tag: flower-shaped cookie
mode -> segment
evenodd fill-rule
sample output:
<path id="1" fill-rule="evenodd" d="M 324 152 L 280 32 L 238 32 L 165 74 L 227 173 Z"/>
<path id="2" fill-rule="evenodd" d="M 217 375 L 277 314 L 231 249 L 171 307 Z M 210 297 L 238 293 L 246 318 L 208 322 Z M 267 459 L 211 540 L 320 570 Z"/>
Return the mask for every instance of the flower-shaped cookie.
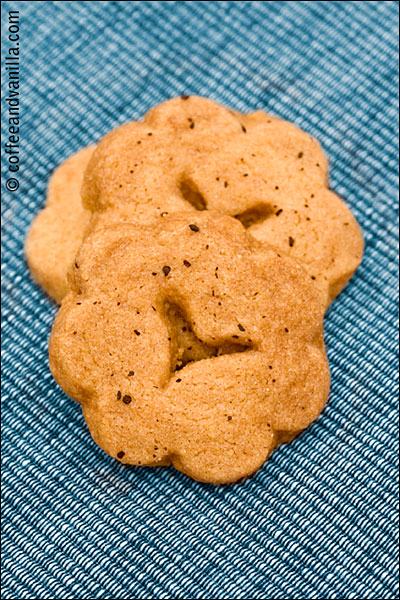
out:
<path id="1" fill-rule="evenodd" d="M 84 415 L 94 440 L 108 453 L 125 463 L 137 465 L 172 465 L 198 480 L 217 483 L 233 482 L 256 471 L 278 443 L 305 428 L 316 418 L 324 406 L 329 391 L 329 372 L 323 344 L 323 310 L 309 276 L 297 262 L 282 256 L 249 236 L 237 220 L 210 211 L 177 213 L 159 220 L 151 226 L 118 224 L 94 233 L 86 240 L 78 254 L 71 281 L 72 289 L 64 300 L 55 322 L 50 341 L 50 364 L 54 377 L 67 394 L 82 403 Z M 198 349 L 193 353 L 193 341 Z"/>
<path id="2" fill-rule="evenodd" d="M 236 217 L 260 241 L 275 245 L 283 253 L 301 260 L 318 289 L 325 307 L 340 292 L 356 269 L 362 257 L 363 243 L 360 230 L 352 214 L 339 197 L 328 189 L 328 170 L 326 158 L 317 141 L 292 124 L 260 112 L 244 115 L 229 110 L 210 100 L 196 97 L 181 97 L 169 101 L 151 110 L 142 121 L 120 126 L 101 140 L 86 170 L 82 192 L 84 206 L 93 213 L 90 229 L 100 228 L 114 222 L 149 223 L 160 216 L 180 210 L 214 210 Z M 32 271 L 44 270 L 50 275 L 52 266 L 30 252 L 29 260 Z M 87 225 L 83 223 L 79 234 L 84 237 Z M 74 261 L 70 252 L 69 263 Z"/>

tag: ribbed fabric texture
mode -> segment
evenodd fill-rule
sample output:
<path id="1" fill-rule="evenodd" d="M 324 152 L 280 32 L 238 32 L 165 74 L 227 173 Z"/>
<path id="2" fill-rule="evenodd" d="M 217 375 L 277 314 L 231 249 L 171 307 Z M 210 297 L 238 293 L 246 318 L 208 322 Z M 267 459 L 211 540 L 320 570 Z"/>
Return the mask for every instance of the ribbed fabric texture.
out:
<path id="1" fill-rule="evenodd" d="M 397 597 L 397 358 L 397 145 L 398 4 L 394 2 L 226 2 L 151 1 L 147 2 L 28 2 L 3 2 L 4 54 L 8 47 L 8 10 L 20 10 L 21 86 L 21 166 L 19 191 L 3 195 L 3 369 L 2 454 L 3 460 L 2 599 L 86 598 L 331 599 L 391 599 Z M 331 399 L 321 418 L 292 444 L 278 449 L 258 474 L 241 485 L 218 487 L 196 483 L 172 469 L 126 468 L 104 454 L 91 439 L 78 406 L 57 387 L 48 369 L 47 342 L 56 307 L 32 281 L 25 263 L 23 246 L 27 228 L 44 202 L 49 173 L 68 156 L 121 123 L 138 118 L 153 105 L 181 93 L 205 95 L 244 112 L 262 108 L 298 124 L 320 140 L 331 160 L 331 187 L 347 201 L 363 228 L 366 245 L 364 260 L 354 279 L 331 307 L 326 318 L 326 338 L 332 374 Z M 4 111 L 2 129 L 6 132 L 8 114 Z M 3 180 L 10 176 L 4 163 Z"/>

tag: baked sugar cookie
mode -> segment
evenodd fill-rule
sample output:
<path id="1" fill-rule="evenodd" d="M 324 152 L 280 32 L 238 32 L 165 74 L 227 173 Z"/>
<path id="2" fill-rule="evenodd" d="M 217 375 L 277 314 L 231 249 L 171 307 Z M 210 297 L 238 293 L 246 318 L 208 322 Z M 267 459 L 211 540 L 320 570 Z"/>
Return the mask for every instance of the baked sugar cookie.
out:
<path id="1" fill-rule="evenodd" d="M 275 245 L 283 253 L 301 260 L 320 293 L 321 300 L 326 307 L 346 284 L 361 261 L 363 246 L 362 235 L 356 221 L 342 200 L 328 188 L 328 167 L 326 158 L 317 141 L 294 125 L 260 111 L 247 115 L 231 111 L 210 100 L 196 97 L 180 97 L 152 109 L 141 121 L 120 126 L 102 139 L 86 169 L 82 191 L 83 204 L 93 215 L 89 229 L 95 230 L 116 222 L 150 223 L 162 216 L 183 210 L 215 210 L 239 219 L 253 236 L 263 242 Z M 77 244 L 69 244 L 68 235 L 62 243 L 64 256 L 68 254 L 68 265 L 73 261 L 72 250 Z M 68 287 L 65 268 L 62 283 L 58 281 L 55 295 L 60 299 Z M 75 235 L 84 237 L 87 225 L 76 228 Z M 45 222 L 33 226 L 47 236 Z M 62 212 L 63 208 L 54 206 L 53 212 Z M 52 270 L 50 264 L 47 273 L 50 279 Z"/>
<path id="2" fill-rule="evenodd" d="M 197 480 L 215 483 L 229 483 L 251 474 L 262 465 L 277 444 L 305 428 L 318 416 L 326 401 L 329 388 L 329 374 L 323 341 L 323 308 L 311 280 L 299 263 L 280 255 L 248 234 L 238 220 L 213 212 L 189 212 L 169 215 L 151 225 L 118 224 L 98 231 L 89 236 L 79 251 L 71 280 L 71 290 L 64 300 L 54 325 L 50 341 L 50 366 L 55 379 L 68 394 L 82 404 L 84 415 L 93 438 L 107 453 L 124 463 L 149 466 L 172 465 Z M 194 341 L 205 352 L 192 355 L 189 346 Z M 179 329 L 184 327 L 192 333 L 187 339 Z"/>

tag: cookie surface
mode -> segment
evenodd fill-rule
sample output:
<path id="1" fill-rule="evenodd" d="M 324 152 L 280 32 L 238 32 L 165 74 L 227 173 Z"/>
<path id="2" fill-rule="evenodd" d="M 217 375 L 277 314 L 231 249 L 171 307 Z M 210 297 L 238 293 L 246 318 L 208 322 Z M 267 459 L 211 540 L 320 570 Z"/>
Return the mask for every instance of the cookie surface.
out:
<path id="1" fill-rule="evenodd" d="M 140 222 L 149 222 L 160 215 L 178 210 L 216 210 L 239 219 L 258 240 L 275 245 L 282 252 L 301 260 L 320 292 L 323 303 L 327 306 L 346 284 L 361 261 L 363 244 L 360 228 L 344 202 L 328 188 L 328 165 L 326 157 L 317 141 L 294 125 L 260 111 L 244 116 L 203 98 L 190 97 L 173 99 L 151 110 L 141 123 L 131 123 L 117 128 L 101 141 L 86 171 L 82 193 L 84 204 L 99 215 L 97 227 L 109 223 L 111 219 Z"/>
<path id="2" fill-rule="evenodd" d="M 101 140 L 86 170 L 82 191 L 83 205 L 94 214 L 89 229 L 94 230 L 116 222 L 150 223 L 160 216 L 182 210 L 200 211 L 210 209 L 236 217 L 260 241 L 275 245 L 283 253 L 301 260 L 320 293 L 321 300 L 326 307 L 346 284 L 361 261 L 363 246 L 361 231 L 350 211 L 339 197 L 328 189 L 328 167 L 326 158 L 317 141 L 294 125 L 260 111 L 247 115 L 241 115 L 204 98 L 181 96 L 149 110 L 142 122 L 134 122 L 118 127 Z M 67 247 L 67 236 L 63 242 L 63 254 L 69 254 L 68 265 L 73 259 L 71 249 L 77 247 L 75 243 Z M 65 272 L 63 283 L 58 285 L 57 296 L 61 298 L 68 286 Z M 84 228 L 76 227 L 76 237 L 83 236 Z M 45 230 L 46 223 L 39 223 L 35 228 Z M 51 268 L 46 272 L 51 277 Z"/>
<path id="3" fill-rule="evenodd" d="M 57 168 L 51 178 L 48 186 L 46 207 L 35 219 L 27 237 L 25 249 L 28 264 L 34 278 L 54 300 L 55 299 L 59 304 L 68 291 L 69 287 L 67 275 L 69 269 L 81 244 L 90 220 L 91 213 L 83 208 L 80 195 L 84 172 L 96 146 L 90 146 L 73 155 Z"/>
<path id="4" fill-rule="evenodd" d="M 207 211 L 200 213 L 186 212 L 160 218 L 153 226 L 115 225 L 92 234 L 79 250 L 71 282 L 72 289 L 63 302 L 52 331 L 50 342 L 50 365 L 54 377 L 67 394 L 81 403 L 86 420 L 94 440 L 109 454 L 127 464 L 155 466 L 171 464 L 195 479 L 216 483 L 233 482 L 256 471 L 280 441 L 307 427 L 319 414 L 325 403 L 329 388 L 329 373 L 323 343 L 323 309 L 310 279 L 299 264 L 276 253 L 247 234 L 239 221 Z"/>

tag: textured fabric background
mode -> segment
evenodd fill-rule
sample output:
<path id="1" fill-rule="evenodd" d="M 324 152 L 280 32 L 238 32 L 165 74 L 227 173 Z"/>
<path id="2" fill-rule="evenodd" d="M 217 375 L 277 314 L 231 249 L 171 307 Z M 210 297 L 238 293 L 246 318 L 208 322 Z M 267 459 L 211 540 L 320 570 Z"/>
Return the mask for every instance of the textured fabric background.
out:
<path id="1" fill-rule="evenodd" d="M 3 196 L 3 394 L 2 427 L 3 469 L 2 598 L 210 598 L 302 598 L 391 599 L 397 597 L 397 491 L 396 482 L 397 432 L 396 380 L 397 208 L 397 2 L 370 2 L 78 2 L 3 2 L 3 26 L 6 30 L 8 9 L 20 10 L 22 153 L 19 191 Z M 367 248 L 361 269 L 326 316 L 326 338 L 332 373 L 331 401 L 318 422 L 289 446 L 280 448 L 258 474 L 240 486 L 218 487 L 199 484 L 173 470 L 125 468 L 96 448 L 85 426 L 79 406 L 66 397 L 50 377 L 47 360 L 47 340 L 56 308 L 31 280 L 24 259 L 23 246 L 27 228 L 44 201 L 49 173 L 70 154 L 95 140 L 120 123 L 139 117 L 152 105 L 182 93 L 202 94 L 246 112 L 260 107 L 295 122 L 320 139 L 331 159 L 331 186 L 347 200 L 363 228 Z"/>

